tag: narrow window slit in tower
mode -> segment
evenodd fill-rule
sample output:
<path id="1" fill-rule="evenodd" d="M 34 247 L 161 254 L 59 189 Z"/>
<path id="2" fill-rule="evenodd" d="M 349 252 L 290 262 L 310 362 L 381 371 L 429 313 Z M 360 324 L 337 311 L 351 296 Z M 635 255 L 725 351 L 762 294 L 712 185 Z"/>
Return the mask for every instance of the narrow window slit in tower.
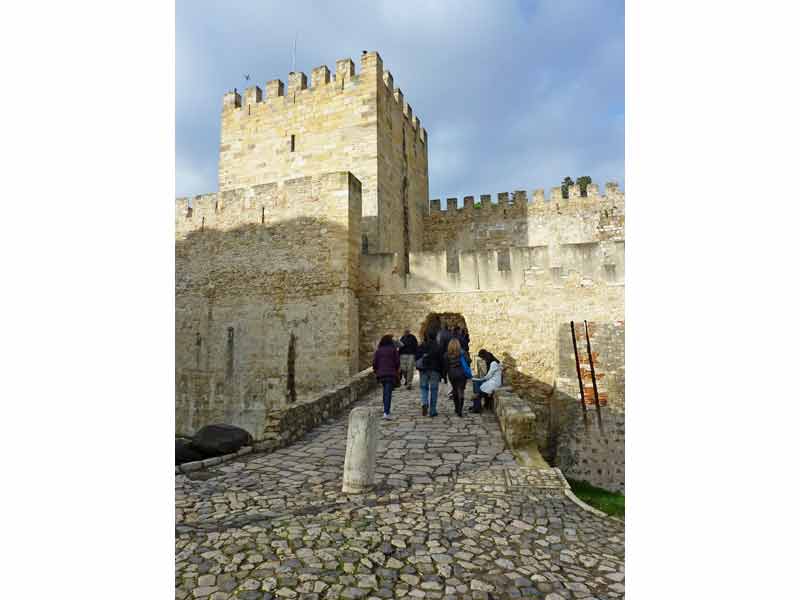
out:
<path id="1" fill-rule="evenodd" d="M 228 327 L 227 332 L 226 364 L 226 381 L 229 381 L 233 377 L 234 363 L 234 327 Z"/>
<path id="2" fill-rule="evenodd" d="M 262 207 L 261 216 L 261 223 L 264 224 L 265 222 L 265 207 Z"/>
<path id="3" fill-rule="evenodd" d="M 290 144 L 290 152 L 295 152 L 295 135 L 293 134 L 291 135 Z"/>
<path id="4" fill-rule="evenodd" d="M 497 253 L 497 265 L 498 271 L 511 271 L 510 257 L 510 253 L 509 248 L 500 248 Z"/>
<path id="5" fill-rule="evenodd" d="M 447 273 L 459 273 L 460 271 L 459 252 L 453 247 L 449 245 L 446 249 L 446 257 Z"/>
<path id="6" fill-rule="evenodd" d="M 205 217 L 202 217 L 201 226 L 201 231 L 205 230 L 204 229 Z"/>

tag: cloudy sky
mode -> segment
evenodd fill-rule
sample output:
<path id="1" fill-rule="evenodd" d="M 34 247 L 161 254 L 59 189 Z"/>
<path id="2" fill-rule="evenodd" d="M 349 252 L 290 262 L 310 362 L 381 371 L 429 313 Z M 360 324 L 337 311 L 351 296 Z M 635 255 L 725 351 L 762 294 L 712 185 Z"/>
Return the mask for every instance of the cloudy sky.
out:
<path id="1" fill-rule="evenodd" d="M 178 197 L 216 191 L 221 103 L 225 91 L 279 78 L 286 82 L 291 67 L 292 45 L 297 34 L 296 69 L 310 75 L 312 68 L 324 64 L 334 71 L 336 59 L 351 57 L 358 68 L 361 50 L 377 50 L 429 135 L 429 193 L 433 199 L 556 186 L 566 176 L 590 175 L 595 183 L 617 180 L 624 188 L 624 2 L 615 0 L 339 0 L 240 0 L 234 1 L 176 0 L 176 192 Z"/>

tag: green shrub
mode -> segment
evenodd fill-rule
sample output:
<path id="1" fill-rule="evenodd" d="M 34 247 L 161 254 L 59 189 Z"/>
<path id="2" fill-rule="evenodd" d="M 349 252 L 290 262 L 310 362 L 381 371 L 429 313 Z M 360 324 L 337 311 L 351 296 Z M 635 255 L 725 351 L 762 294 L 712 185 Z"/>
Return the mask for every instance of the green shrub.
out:
<path id="1" fill-rule="evenodd" d="M 594 486 L 586 482 L 568 479 L 570 485 L 574 494 L 580 499 L 591 506 L 608 514 L 615 517 L 624 518 L 625 504 L 625 499 L 624 494 L 608 491 Z"/>

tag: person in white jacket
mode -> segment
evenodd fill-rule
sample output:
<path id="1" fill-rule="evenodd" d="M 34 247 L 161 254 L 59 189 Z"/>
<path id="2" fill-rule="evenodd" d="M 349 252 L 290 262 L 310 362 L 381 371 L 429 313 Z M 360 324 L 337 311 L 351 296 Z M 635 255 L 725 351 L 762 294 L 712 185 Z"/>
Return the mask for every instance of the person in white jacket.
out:
<path id="1" fill-rule="evenodd" d="M 469 410 L 474 413 L 478 413 L 482 412 L 481 403 L 481 398 L 484 398 L 484 405 L 489 409 L 489 398 L 492 393 L 502 385 L 502 366 L 499 360 L 493 355 L 485 349 L 481 349 L 478 353 L 478 357 L 482 359 L 488 366 L 488 371 L 483 377 L 472 379 L 474 389 L 477 393 L 473 397 L 473 405 Z"/>

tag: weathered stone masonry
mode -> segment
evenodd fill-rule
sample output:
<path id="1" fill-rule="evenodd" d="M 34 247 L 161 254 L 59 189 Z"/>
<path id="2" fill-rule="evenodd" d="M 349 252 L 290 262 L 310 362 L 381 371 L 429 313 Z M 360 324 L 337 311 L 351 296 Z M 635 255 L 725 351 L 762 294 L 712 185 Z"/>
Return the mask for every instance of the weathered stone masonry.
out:
<path id="1" fill-rule="evenodd" d="M 242 189 L 196 198 L 191 208 L 179 206 L 176 224 L 176 424 L 178 432 L 189 434 L 204 424 L 222 421 L 246 427 L 257 439 L 262 436 L 267 411 L 285 405 L 287 357 L 291 332 L 295 334 L 295 386 L 300 396 L 344 380 L 357 371 L 357 287 L 360 252 L 360 184 L 350 173 L 334 173 Z"/>
<path id="2" fill-rule="evenodd" d="M 219 171 L 219 190 L 224 191 L 335 171 L 351 171 L 362 184 L 363 231 L 370 250 L 400 252 L 421 249 L 422 213 L 428 209 L 427 133 L 399 88 L 394 88 L 393 78 L 376 51 L 362 55 L 358 74 L 351 59 L 337 60 L 335 74 L 324 65 L 312 70 L 311 88 L 304 73 L 290 73 L 287 88 L 280 79 L 267 82 L 264 93 L 258 86 L 248 87 L 243 97 L 235 92 L 226 93 L 223 103 Z M 408 248 L 404 247 L 403 219 L 408 221 Z M 404 218 L 404 193 L 408 214 Z"/>
<path id="3" fill-rule="evenodd" d="M 361 56 L 359 73 L 350 59 L 337 60 L 334 73 L 324 66 L 313 69 L 310 84 L 304 73 L 290 73 L 287 86 L 280 79 L 223 96 L 218 192 L 176 201 L 176 424 L 179 433 L 190 434 L 205 423 L 221 421 L 245 426 L 259 440 L 283 435 L 305 401 L 368 367 L 377 338 L 388 332 L 399 335 L 406 326 L 416 330 L 430 312 L 460 313 L 470 328 L 473 353 L 486 346 L 503 361 L 507 381 L 536 411 L 537 444 L 568 475 L 624 490 L 624 335 L 605 333 L 624 331 L 624 245 L 625 197 L 615 184 L 589 185 L 585 197 L 572 185 L 565 199 L 555 186 L 546 200 L 544 190 L 525 191 L 465 197 L 460 209 L 456 198 L 428 200 L 427 133 L 376 51 Z M 576 375 L 564 351 L 564 328 L 572 320 L 582 324 L 584 319 L 592 323 L 609 426 L 595 432 L 583 425 Z M 293 360 L 297 404 L 288 412 L 288 363 Z M 294 360 L 289 356 L 290 336 L 295 335 Z"/>

